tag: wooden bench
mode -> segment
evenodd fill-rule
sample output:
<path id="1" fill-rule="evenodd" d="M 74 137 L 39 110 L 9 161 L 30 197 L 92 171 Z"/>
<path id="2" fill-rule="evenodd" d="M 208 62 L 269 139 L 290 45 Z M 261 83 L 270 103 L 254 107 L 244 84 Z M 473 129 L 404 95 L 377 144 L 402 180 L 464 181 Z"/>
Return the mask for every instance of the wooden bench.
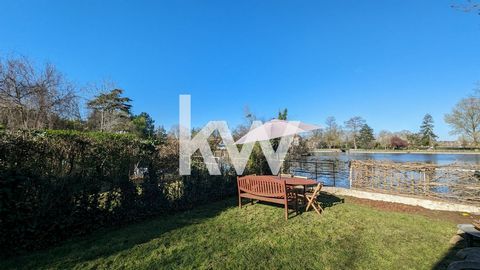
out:
<path id="1" fill-rule="evenodd" d="M 247 198 L 252 200 L 256 200 L 274 203 L 284 205 L 285 211 L 285 219 L 288 220 L 288 204 L 293 198 L 294 194 L 289 194 L 287 185 L 285 180 L 279 180 L 273 179 L 268 176 L 261 176 L 247 175 L 249 176 L 237 177 L 239 205 L 240 209 L 242 206 L 242 198 Z M 296 198 L 294 201 L 296 202 Z"/>

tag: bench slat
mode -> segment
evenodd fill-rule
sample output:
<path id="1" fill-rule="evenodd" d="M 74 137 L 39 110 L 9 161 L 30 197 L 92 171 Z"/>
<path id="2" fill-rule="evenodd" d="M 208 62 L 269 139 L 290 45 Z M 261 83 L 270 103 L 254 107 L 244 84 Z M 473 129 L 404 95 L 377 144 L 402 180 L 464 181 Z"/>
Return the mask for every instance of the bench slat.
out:
<path id="1" fill-rule="evenodd" d="M 247 193 L 241 193 L 239 197 L 246 198 L 263 201 L 275 203 L 280 204 L 284 204 L 284 199 L 282 198 L 274 198 L 259 196 Z"/>

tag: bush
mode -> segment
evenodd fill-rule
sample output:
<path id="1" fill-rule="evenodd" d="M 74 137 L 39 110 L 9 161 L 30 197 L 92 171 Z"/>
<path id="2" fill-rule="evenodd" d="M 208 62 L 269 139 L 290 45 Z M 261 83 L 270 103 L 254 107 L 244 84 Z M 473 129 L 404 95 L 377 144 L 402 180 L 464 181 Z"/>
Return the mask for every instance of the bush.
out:
<path id="1" fill-rule="evenodd" d="M 234 171 L 225 169 L 222 176 L 210 176 L 202 162 L 192 162 L 192 175 L 180 177 L 178 173 L 178 146 L 176 141 L 172 139 L 159 145 L 150 140 L 142 140 L 127 134 L 89 133 L 73 131 L 24 131 L 15 133 L 0 133 L 0 246 L 3 255 L 10 255 L 29 250 L 44 248 L 75 235 L 82 235 L 99 228 L 124 224 L 148 217 L 190 208 L 197 204 L 230 196 L 236 192 Z M 141 182 L 135 182 L 130 179 L 136 168 L 148 168 Z M 172 183 L 177 183 L 176 187 L 172 189 Z M 171 196 L 175 191 L 177 196 Z"/>

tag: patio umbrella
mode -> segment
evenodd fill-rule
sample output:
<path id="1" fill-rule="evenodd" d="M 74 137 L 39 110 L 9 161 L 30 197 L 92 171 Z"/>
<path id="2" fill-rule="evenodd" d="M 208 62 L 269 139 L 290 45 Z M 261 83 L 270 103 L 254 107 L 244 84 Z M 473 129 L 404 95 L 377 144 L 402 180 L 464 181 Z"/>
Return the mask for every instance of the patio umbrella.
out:
<path id="1" fill-rule="evenodd" d="M 299 121 L 290 121 L 274 119 L 274 120 L 269 121 L 258 127 L 250 131 L 237 141 L 235 144 L 241 144 L 252 143 L 258 141 L 264 141 L 276 138 L 293 135 L 318 129 L 320 128 L 319 126 L 308 124 L 303 123 Z"/>

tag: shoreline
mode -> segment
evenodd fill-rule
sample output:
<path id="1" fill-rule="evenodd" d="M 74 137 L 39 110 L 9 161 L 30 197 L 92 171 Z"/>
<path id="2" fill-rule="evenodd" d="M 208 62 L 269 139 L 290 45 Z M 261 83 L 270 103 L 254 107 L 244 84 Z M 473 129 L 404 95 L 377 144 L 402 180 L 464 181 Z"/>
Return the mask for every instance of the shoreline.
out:
<path id="1" fill-rule="evenodd" d="M 441 150 L 436 150 L 432 151 L 426 150 L 373 150 L 364 150 L 360 149 L 354 150 L 355 149 L 347 150 L 347 152 L 343 152 L 339 149 L 316 149 L 309 152 L 312 153 L 335 153 L 358 154 L 413 154 L 447 154 L 470 155 L 480 155 L 480 151 L 467 151 L 461 150 L 457 151 Z"/>

